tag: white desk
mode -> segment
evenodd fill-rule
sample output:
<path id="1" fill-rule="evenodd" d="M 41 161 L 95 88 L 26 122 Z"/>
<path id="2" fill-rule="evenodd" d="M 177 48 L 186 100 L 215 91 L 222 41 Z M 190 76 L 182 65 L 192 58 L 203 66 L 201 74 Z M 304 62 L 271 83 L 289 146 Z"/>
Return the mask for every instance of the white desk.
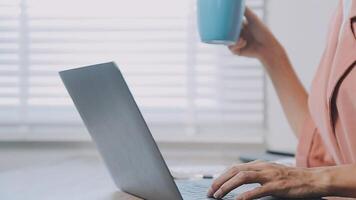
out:
<path id="1" fill-rule="evenodd" d="M 9 200 L 108 200 L 138 200 L 140 199 L 119 191 L 113 183 L 109 174 L 98 155 L 97 150 L 90 145 L 70 144 L 66 144 L 57 145 L 54 143 L 38 143 L 22 144 L 10 143 L 8 144 L 0 143 L 0 199 Z M 213 163 L 208 163 L 201 161 L 198 163 L 191 163 L 190 168 L 193 166 L 200 166 L 195 168 L 201 169 L 201 166 L 212 166 L 214 163 L 214 170 L 218 166 L 229 165 L 224 162 L 217 163 L 214 159 Z M 181 158 L 179 163 L 168 162 L 177 169 L 180 166 L 187 166 L 187 162 Z"/>
<path id="2" fill-rule="evenodd" d="M 80 147 L 73 148 L 73 144 L 69 145 L 57 145 L 52 143 L 44 144 L 39 143 L 23 144 L 18 144 L 14 143 L 6 144 L 0 143 L 0 199 L 13 200 L 84 200 L 122 200 L 131 199 L 136 200 L 139 199 L 118 191 L 113 182 L 107 170 L 98 155 L 97 150 L 90 145 L 75 145 Z M 202 162 L 200 163 L 191 163 L 191 166 L 211 166 L 209 164 Z M 171 164 L 181 169 L 182 163 L 181 161 L 175 164 Z"/>
<path id="3" fill-rule="evenodd" d="M 49 163 L 40 167 L 28 167 L 21 169 L 12 170 L 0 173 L 0 199 L 13 200 L 21 200 L 25 199 L 30 200 L 58 200 L 102 200 L 124 200 L 128 199 L 132 200 L 139 199 L 118 191 L 113 183 L 106 170 L 96 157 L 92 156 L 76 157 L 66 160 Z M 7 162 L 3 160 L 2 162 Z"/>

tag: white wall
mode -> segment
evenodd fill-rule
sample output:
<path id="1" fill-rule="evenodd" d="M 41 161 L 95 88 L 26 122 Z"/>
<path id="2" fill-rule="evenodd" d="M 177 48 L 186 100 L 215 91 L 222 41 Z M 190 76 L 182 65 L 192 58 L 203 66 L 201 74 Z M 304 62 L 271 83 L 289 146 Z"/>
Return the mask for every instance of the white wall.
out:
<path id="1" fill-rule="evenodd" d="M 327 31 L 329 22 L 339 0 L 267 0 L 267 13 L 266 17 L 268 25 L 287 50 L 294 66 L 305 87 L 309 90 L 312 78 L 317 67 L 326 42 Z M 285 118 L 271 82 L 269 82 L 267 93 L 268 97 L 268 119 L 269 131 L 266 137 L 266 142 L 269 148 L 273 150 L 280 150 L 292 152 L 295 150 L 296 140 Z"/>

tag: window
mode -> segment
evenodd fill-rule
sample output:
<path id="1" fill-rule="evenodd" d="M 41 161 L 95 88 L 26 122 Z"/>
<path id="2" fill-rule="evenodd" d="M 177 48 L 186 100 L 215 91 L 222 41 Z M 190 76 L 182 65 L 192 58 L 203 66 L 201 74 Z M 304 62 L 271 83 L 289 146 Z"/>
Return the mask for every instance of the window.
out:
<path id="1" fill-rule="evenodd" d="M 239 135 L 250 134 L 264 128 L 265 120 L 264 87 L 264 71 L 256 60 L 233 56 L 224 46 L 205 45 L 199 42 L 196 25 L 195 0 L 153 0 L 149 1 L 135 0 L 95 0 L 91 1 L 79 0 L 0 0 L 0 139 L 18 139 L 49 138 L 72 139 L 77 134 L 85 130 L 80 119 L 57 74 L 60 70 L 114 60 L 123 72 L 146 120 L 154 133 L 171 134 L 218 134 L 222 132 Z M 248 0 L 247 2 L 259 15 L 263 16 L 264 0 Z"/>

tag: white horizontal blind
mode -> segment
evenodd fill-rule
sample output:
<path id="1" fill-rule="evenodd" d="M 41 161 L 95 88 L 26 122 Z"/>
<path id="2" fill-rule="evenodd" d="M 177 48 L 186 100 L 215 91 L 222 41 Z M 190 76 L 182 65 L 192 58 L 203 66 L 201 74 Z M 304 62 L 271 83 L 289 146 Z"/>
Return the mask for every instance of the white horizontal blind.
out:
<path id="1" fill-rule="evenodd" d="M 79 0 L 0 0 L 0 139 L 2 132 L 12 132 L 25 138 L 30 138 L 40 131 L 49 135 L 56 133 L 68 134 L 83 128 L 81 121 L 57 74 L 59 70 L 114 60 L 119 65 L 146 119 L 151 127 L 163 130 L 164 127 L 182 133 L 202 133 L 228 131 L 239 133 L 239 130 L 262 129 L 264 125 L 264 73 L 257 61 L 234 56 L 223 46 L 206 45 L 199 42 L 196 25 L 195 0 L 153 0 L 149 1 L 133 0 L 95 0 L 91 1 Z M 247 0 L 247 4 L 251 6 L 259 15 L 263 16 L 264 0 Z"/>

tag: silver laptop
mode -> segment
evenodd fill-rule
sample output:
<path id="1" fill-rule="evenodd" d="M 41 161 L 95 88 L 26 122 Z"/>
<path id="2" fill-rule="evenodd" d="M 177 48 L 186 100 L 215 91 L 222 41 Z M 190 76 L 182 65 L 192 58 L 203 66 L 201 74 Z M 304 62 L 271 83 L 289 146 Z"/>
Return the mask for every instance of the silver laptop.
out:
<path id="1" fill-rule="evenodd" d="M 64 71 L 60 72 L 60 76 L 98 149 L 117 187 L 123 191 L 144 199 L 151 200 L 191 200 L 208 199 L 206 195 L 208 188 L 211 184 L 211 180 L 191 181 L 174 181 L 160 152 L 121 73 L 114 63 L 110 62 L 91 66 Z M 225 196 L 224 199 L 234 199 L 237 193 L 251 189 L 256 186 L 249 185 L 238 189 Z"/>

